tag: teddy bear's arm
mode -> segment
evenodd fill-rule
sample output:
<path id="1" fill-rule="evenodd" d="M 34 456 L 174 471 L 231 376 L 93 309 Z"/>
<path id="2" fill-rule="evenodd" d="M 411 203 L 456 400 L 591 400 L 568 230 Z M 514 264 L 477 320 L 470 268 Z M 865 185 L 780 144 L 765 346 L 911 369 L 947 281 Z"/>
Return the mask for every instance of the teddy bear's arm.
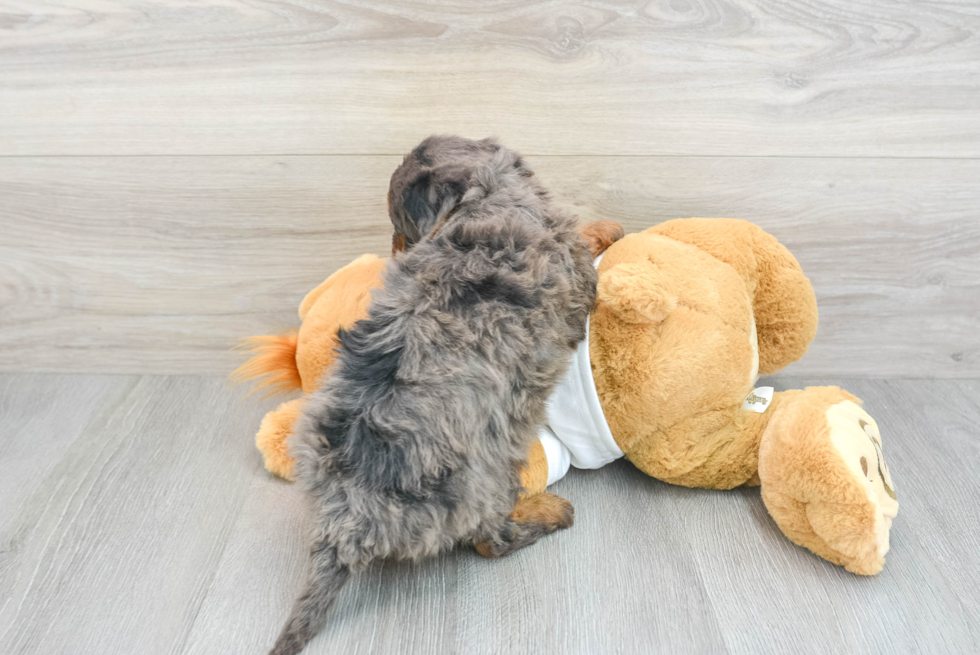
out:
<path id="1" fill-rule="evenodd" d="M 654 263 L 638 261 L 619 264 L 604 272 L 600 277 L 597 288 L 597 303 L 612 311 L 624 322 L 654 324 L 662 322 L 677 305 L 677 296 L 673 290 L 671 280 L 660 271 Z"/>

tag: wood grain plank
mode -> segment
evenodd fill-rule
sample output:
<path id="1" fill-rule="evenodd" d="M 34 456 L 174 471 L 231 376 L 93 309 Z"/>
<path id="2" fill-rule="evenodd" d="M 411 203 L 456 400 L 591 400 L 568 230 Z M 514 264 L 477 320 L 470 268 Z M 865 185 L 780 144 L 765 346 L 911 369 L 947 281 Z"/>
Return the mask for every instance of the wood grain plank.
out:
<path id="1" fill-rule="evenodd" d="M 686 527 L 695 559 L 732 653 L 923 652 L 974 652 L 980 644 L 979 570 L 977 483 L 972 471 L 980 446 L 978 407 L 966 399 L 968 383 L 949 381 L 812 380 L 792 379 L 776 380 L 777 389 L 836 383 L 861 396 L 881 426 L 886 456 L 896 481 L 901 506 L 891 534 L 891 549 L 884 571 L 871 579 L 852 575 L 789 543 L 769 516 L 757 489 L 717 492 L 687 490 L 677 498 L 678 513 L 688 517 Z"/>
<path id="2" fill-rule="evenodd" d="M 224 652 L 264 652 L 270 648 L 306 578 L 308 517 L 298 488 L 263 472 L 254 478 L 244 506 L 183 652 L 188 655 Z M 452 620 L 454 592 L 446 583 L 455 580 L 457 554 L 453 553 L 415 565 L 381 562 L 354 576 L 331 611 L 330 632 L 310 646 L 308 652 L 381 653 L 428 653 L 449 652 L 453 631 L 441 629 Z"/>
<path id="3" fill-rule="evenodd" d="M 82 380 L 73 376 L 38 375 L 0 376 L 0 416 L 3 422 L 0 443 L 0 460 L 6 473 L 0 480 L 0 496 L 9 502 L 0 505 L 0 525 L 5 521 L 25 497 L 30 495 L 33 486 L 45 478 L 59 456 L 80 434 L 94 412 L 117 387 L 124 384 L 125 377 L 98 377 Z"/>
<path id="4" fill-rule="evenodd" d="M 914 613 L 912 620 L 919 624 L 931 624 L 954 635 L 964 632 L 973 651 L 980 650 L 980 514 L 971 509 L 974 498 L 980 497 L 980 479 L 976 474 L 976 462 L 980 461 L 980 401 L 976 381 L 957 382 L 940 380 L 928 385 L 906 380 L 855 381 L 849 383 L 866 404 L 884 416 L 883 428 L 896 445 L 888 451 L 889 462 L 896 458 L 904 465 L 903 483 L 897 493 L 909 499 L 901 508 L 914 530 L 904 529 L 899 533 L 900 547 L 891 561 L 903 554 L 908 565 L 923 568 L 926 579 L 920 582 L 904 575 L 901 593 L 913 595 L 924 585 L 945 581 L 944 602 Z M 966 555 L 958 554 L 961 547 Z"/>
<path id="5" fill-rule="evenodd" d="M 976 580 L 967 572 L 978 570 L 975 484 L 956 485 L 975 459 L 977 406 L 967 398 L 976 383 L 944 381 L 894 382 L 847 380 L 844 385 L 862 396 L 881 421 L 889 459 L 903 502 L 886 571 L 872 579 L 855 577 L 793 545 L 779 533 L 754 490 L 715 492 L 677 488 L 649 479 L 625 462 L 597 472 L 575 471 L 554 489 L 576 505 L 577 525 L 505 560 L 487 563 L 465 550 L 414 565 L 380 563 L 357 577 L 344 592 L 324 632 L 310 645 L 310 652 L 395 653 L 464 652 L 486 653 L 739 652 L 961 652 L 975 650 L 978 636 Z M 302 504 L 291 486 L 264 477 L 255 483 L 189 641 L 190 653 L 260 651 L 274 636 L 303 575 Z M 952 454 L 941 436 L 971 428 L 972 447 L 961 441 Z M 778 383 L 787 388 L 823 382 L 793 379 Z"/>
<path id="6" fill-rule="evenodd" d="M 114 376 L 87 377 L 40 375 L 0 376 L 0 469 L 3 473 L 0 477 L 0 549 L 0 617 L 11 600 L 10 563 L 30 535 L 33 525 L 16 521 L 23 504 L 48 482 L 52 471 L 64 453 L 81 434 L 97 409 L 127 386 L 127 378 Z"/>
<path id="7" fill-rule="evenodd" d="M 576 503 L 576 526 L 500 561 L 483 560 L 470 549 L 461 549 L 415 564 L 392 562 L 377 563 L 354 577 L 341 594 L 322 633 L 309 645 L 308 652 L 428 654 L 433 653 L 513 654 L 645 652 L 651 644 L 664 652 L 725 653 L 725 643 L 682 535 L 682 520 L 672 512 L 669 494 L 636 494 L 622 474 L 575 475 L 554 489 Z M 271 645 L 305 577 L 306 562 L 303 503 L 295 486 L 262 476 L 255 481 L 187 644 L 187 655 L 221 652 L 260 652 Z"/>
<path id="8" fill-rule="evenodd" d="M 891 377 L 975 377 L 980 371 L 980 224 L 975 209 L 980 193 L 974 181 L 980 178 L 979 162 L 859 160 L 820 160 L 687 158 L 683 159 L 607 158 L 597 161 L 570 161 L 543 172 L 557 195 L 584 218 L 604 217 L 620 221 L 630 233 L 665 220 L 688 216 L 728 216 L 753 221 L 772 233 L 795 254 L 816 290 L 820 314 L 819 332 L 806 357 L 786 371 L 791 375 Z"/>
<path id="9" fill-rule="evenodd" d="M 119 0 L 3 1 L 0 5 L 0 154 L 393 154 L 402 152 L 428 133 L 498 134 L 530 154 L 905 156 L 980 157 L 980 8 L 973 2 L 876 0 L 682 0 L 554 2 L 410 3 L 382 0 L 348 2 L 284 0 L 148 0 L 137 5 Z"/>
<path id="10" fill-rule="evenodd" d="M 0 159 L 0 371 L 225 374 L 242 359 L 229 350 L 240 337 L 294 328 L 299 299 L 332 271 L 363 252 L 386 253 L 391 239 L 384 201 L 389 176 L 399 158 L 373 157 L 244 157 L 48 158 Z M 744 217 L 771 231 L 793 251 L 814 283 L 821 308 L 821 328 L 808 356 L 788 370 L 790 374 L 969 378 L 980 375 L 980 196 L 980 161 L 762 158 L 534 157 L 530 161 L 557 197 L 586 220 L 610 217 L 632 232 L 671 218 L 695 215 Z"/>
<path id="11" fill-rule="evenodd" d="M 657 652 L 713 653 L 976 652 L 980 646 L 980 511 L 980 483 L 971 470 L 980 452 L 980 381 L 831 379 L 859 395 L 878 420 L 901 506 L 885 571 L 872 579 L 850 575 L 786 541 L 767 514 L 756 489 L 714 492 L 670 486 L 651 479 L 623 461 L 597 471 L 574 471 L 553 489 L 576 505 L 576 525 L 506 559 L 487 562 L 464 548 L 418 564 L 379 563 L 358 574 L 344 590 L 323 632 L 310 645 L 308 653 L 612 653 Z M 0 652 L 9 653 L 175 653 L 260 652 L 271 643 L 304 576 L 307 518 L 298 489 L 266 474 L 253 450 L 251 434 L 269 402 L 240 403 L 220 378 L 14 375 L 0 376 L 0 432 L 17 426 L 21 443 L 34 436 L 42 447 L 16 461 L 34 471 L 53 461 L 41 482 L 0 523 L 0 544 L 11 544 L 10 533 L 25 534 L 12 551 L 1 552 Z M 824 383 L 828 380 L 787 378 L 775 381 L 781 389 Z M 10 489 L 1 486 L 0 507 L 9 511 Z M 11 464 L 10 449 L 0 449 L 4 470 Z M 79 436 L 58 440 L 52 429 Z"/>
<path id="12" fill-rule="evenodd" d="M 37 489 L 15 508 L 17 514 L 5 525 L 1 542 L 8 542 L 11 535 L 25 535 L 15 550 L 5 556 L 3 573 L 7 600 L 0 611 L 0 651 L 7 653 L 152 653 L 179 652 L 195 617 L 252 478 L 262 467 L 249 435 L 266 408 L 261 402 L 239 407 L 222 379 L 146 377 L 123 380 L 121 388 L 99 405 L 79 437 L 64 447 Z M 45 464 L 43 450 L 36 455 L 37 464 Z M 77 384 L 90 384 L 93 378 L 81 377 Z M 51 438 L 43 432 L 35 435 L 40 440 Z"/>

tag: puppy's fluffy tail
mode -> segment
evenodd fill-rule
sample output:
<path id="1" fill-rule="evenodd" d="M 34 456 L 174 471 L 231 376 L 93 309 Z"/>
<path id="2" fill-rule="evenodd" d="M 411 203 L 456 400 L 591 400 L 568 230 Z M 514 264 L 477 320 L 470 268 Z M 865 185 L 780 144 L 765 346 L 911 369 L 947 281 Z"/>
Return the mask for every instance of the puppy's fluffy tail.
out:
<path id="1" fill-rule="evenodd" d="M 290 616 L 269 655 L 297 655 L 325 624 L 328 611 L 342 588 L 350 576 L 350 568 L 338 562 L 336 549 L 329 547 L 313 549 L 312 558 L 313 568 L 309 582 L 305 590 L 295 603 Z"/>
<path id="2" fill-rule="evenodd" d="M 293 331 L 278 335 L 253 336 L 243 340 L 238 347 L 254 355 L 230 375 L 231 380 L 237 384 L 261 379 L 251 393 L 267 387 L 267 396 L 301 389 L 302 383 L 296 360 L 297 333 Z"/>

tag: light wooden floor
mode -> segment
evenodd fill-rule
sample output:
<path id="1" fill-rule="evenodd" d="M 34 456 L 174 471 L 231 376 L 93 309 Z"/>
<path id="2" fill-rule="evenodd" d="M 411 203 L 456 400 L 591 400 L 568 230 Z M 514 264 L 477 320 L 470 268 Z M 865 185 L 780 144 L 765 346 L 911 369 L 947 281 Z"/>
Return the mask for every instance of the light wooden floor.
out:
<path id="1" fill-rule="evenodd" d="M 876 579 L 856 578 L 792 545 L 775 529 L 755 491 L 715 493 L 663 486 L 625 465 L 573 474 L 556 488 L 577 506 L 576 527 L 498 563 L 459 551 L 416 566 L 378 564 L 349 585 L 312 653 L 731 653 L 980 652 L 980 45 L 980 4 L 971 0 L 445 0 L 0 0 L 0 654 L 246 653 L 268 648 L 304 575 L 304 520 L 296 489 L 265 474 L 251 438 L 269 403 L 245 401 L 221 380 L 242 358 L 229 349 L 240 337 L 291 328 L 303 294 L 357 254 L 386 251 L 391 240 L 384 195 L 398 157 L 430 132 L 495 135 L 524 153 L 557 198 L 587 219 L 614 218 L 632 232 L 678 216 L 732 216 L 755 221 L 791 247 L 815 285 L 821 310 L 821 329 L 808 355 L 776 382 L 784 387 L 820 379 L 862 395 L 882 425 L 901 503 L 886 570 Z"/>
<path id="2" fill-rule="evenodd" d="M 576 505 L 576 525 L 510 557 L 493 563 L 462 549 L 418 565 L 384 563 L 358 575 L 342 594 L 326 629 L 310 646 L 308 653 L 582 653 L 980 653 L 980 482 L 976 470 L 980 448 L 980 381 L 846 381 L 845 386 L 860 396 L 879 421 L 901 505 L 885 570 L 875 578 L 856 577 L 787 542 L 769 517 L 756 490 L 714 492 L 673 487 L 651 480 L 624 462 L 593 472 L 574 471 L 554 489 Z M 265 473 L 250 437 L 269 402 L 240 401 L 221 379 L 189 376 L 12 375 L 0 377 L 0 628 L 0 652 L 7 654 L 260 653 L 270 646 L 306 573 L 303 506 L 296 488 Z M 780 389 L 824 380 L 779 380 Z"/>

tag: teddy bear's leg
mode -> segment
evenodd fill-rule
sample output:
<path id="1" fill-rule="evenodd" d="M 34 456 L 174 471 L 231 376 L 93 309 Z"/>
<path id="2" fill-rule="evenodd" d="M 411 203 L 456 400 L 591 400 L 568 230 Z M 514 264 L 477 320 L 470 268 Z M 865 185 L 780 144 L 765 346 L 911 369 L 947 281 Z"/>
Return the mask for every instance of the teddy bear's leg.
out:
<path id="1" fill-rule="evenodd" d="M 804 391 L 788 392 L 793 395 L 776 406 L 760 442 L 759 475 L 762 485 L 762 497 L 771 515 L 787 537 L 820 556 L 857 574 L 872 575 L 880 571 L 885 561 L 890 527 L 898 508 L 891 478 L 884 460 L 876 422 L 860 407 L 856 398 L 836 387 L 811 387 Z"/>
<path id="2" fill-rule="evenodd" d="M 266 414 L 256 435 L 256 446 L 263 455 L 265 468 L 272 473 L 287 480 L 292 480 L 292 471 L 294 460 L 288 453 L 287 439 L 292 433 L 295 422 L 299 416 L 302 406 L 306 399 L 305 397 L 283 403 L 276 409 Z"/>
<path id="3" fill-rule="evenodd" d="M 735 409 L 734 413 L 718 408 L 688 417 L 663 430 L 647 433 L 644 438 L 633 443 L 627 456 L 634 465 L 647 474 L 670 484 L 692 487 L 718 489 L 731 489 L 744 485 L 757 487 L 758 450 L 760 437 L 765 425 L 764 415 L 749 411 Z M 714 444 L 709 450 L 699 451 L 687 445 L 702 443 Z"/>
<path id="4" fill-rule="evenodd" d="M 753 308 L 758 338 L 759 360 L 759 373 L 763 375 L 771 374 L 799 359 L 804 355 L 816 334 L 818 318 L 817 305 L 814 290 L 793 256 L 771 236 L 763 232 L 756 239 L 760 275 L 753 302 Z"/>
<path id="5" fill-rule="evenodd" d="M 817 332 L 817 305 L 813 289 L 794 256 L 771 235 L 752 223 L 734 219 L 696 219 L 692 218 L 665 222 L 648 230 L 696 246 L 733 267 L 742 277 L 754 299 L 753 308 L 758 340 L 760 374 L 771 374 L 802 357 Z"/>
<path id="6" fill-rule="evenodd" d="M 597 286 L 597 304 L 612 312 L 624 323 L 639 324 L 659 324 L 677 307 L 677 298 L 671 279 L 660 271 L 652 262 L 628 262 L 615 265 L 600 276 Z"/>

